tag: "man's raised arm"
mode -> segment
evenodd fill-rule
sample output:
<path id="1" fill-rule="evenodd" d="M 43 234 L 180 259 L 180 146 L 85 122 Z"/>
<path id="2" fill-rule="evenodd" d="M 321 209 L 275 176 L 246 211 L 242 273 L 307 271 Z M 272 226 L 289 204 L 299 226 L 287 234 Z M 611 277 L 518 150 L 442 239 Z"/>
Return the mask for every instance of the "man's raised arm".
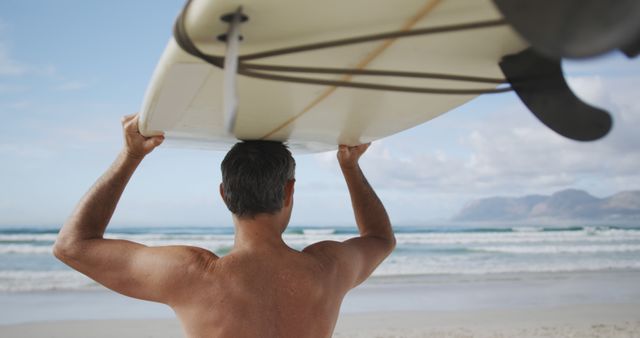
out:
<path id="1" fill-rule="evenodd" d="M 140 134 L 137 126 L 138 118 L 135 114 L 123 118 L 122 122 L 125 141 L 125 146 L 109 169 L 103 174 L 81 200 L 72 214 L 60 231 L 54 247 L 54 255 L 68 265 L 103 285 L 123 294 L 138 298 L 169 303 L 172 297 L 171 288 L 176 275 L 181 273 L 180 269 L 186 269 L 196 248 L 176 247 L 149 247 L 129 241 L 104 239 L 103 235 L 119 200 L 130 178 L 145 156 L 163 142 L 163 136 L 145 137 Z"/>
<path id="2" fill-rule="evenodd" d="M 118 202 L 129 180 L 144 157 L 164 141 L 162 136 L 147 138 L 142 137 L 137 131 L 137 115 L 124 116 L 122 120 L 125 140 L 125 147 L 111 166 L 97 181 L 78 204 L 72 215 L 64 225 L 59 234 L 55 247 L 57 253 L 62 253 L 66 250 L 72 249 L 73 242 L 96 239 L 101 239 L 112 216 Z"/>
<path id="3" fill-rule="evenodd" d="M 370 145 L 370 143 L 352 147 L 341 145 L 337 154 L 341 169 L 348 187 L 355 216 L 356 221 L 361 237 L 366 237 L 378 239 L 386 245 L 392 244 L 395 245 L 395 239 L 389 218 L 383 205 L 373 189 L 368 182 L 358 163 L 360 157 Z"/>
<path id="4" fill-rule="evenodd" d="M 366 179 L 358 163 L 360 156 L 366 151 L 370 143 L 351 147 L 343 145 L 340 146 L 337 154 L 338 160 L 350 194 L 356 222 L 360 236 L 340 243 L 332 242 L 322 242 L 309 250 L 320 250 L 327 254 L 337 263 L 340 288 L 348 290 L 363 282 L 392 251 L 395 247 L 396 242 L 388 215 L 382 203 Z"/>

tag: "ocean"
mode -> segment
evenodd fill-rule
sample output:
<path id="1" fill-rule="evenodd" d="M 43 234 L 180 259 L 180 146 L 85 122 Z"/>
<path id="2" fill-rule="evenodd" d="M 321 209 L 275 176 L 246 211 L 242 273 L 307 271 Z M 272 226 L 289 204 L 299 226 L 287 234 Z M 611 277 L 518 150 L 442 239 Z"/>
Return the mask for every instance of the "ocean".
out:
<path id="1" fill-rule="evenodd" d="M 375 271 L 373 279 L 380 281 L 418 276 L 510 274 L 544 272 L 572 272 L 618 270 L 640 270 L 640 227 L 599 226 L 547 227 L 474 227 L 450 226 L 405 226 L 396 228 L 397 247 L 390 257 Z M 18 293 L 34 291 L 53 291 L 97 290 L 103 288 L 91 280 L 67 267 L 52 256 L 51 251 L 58 229 L 37 227 L 0 229 L 0 293 Z M 128 239 L 148 245 L 192 245 L 206 248 L 220 255 L 225 255 L 233 247 L 233 228 L 207 227 L 170 227 L 154 228 L 109 228 L 106 237 Z M 326 240 L 342 241 L 358 234 L 355 228 L 337 227 L 289 227 L 284 235 L 284 241 L 294 248 L 301 249 L 317 241 Z"/>

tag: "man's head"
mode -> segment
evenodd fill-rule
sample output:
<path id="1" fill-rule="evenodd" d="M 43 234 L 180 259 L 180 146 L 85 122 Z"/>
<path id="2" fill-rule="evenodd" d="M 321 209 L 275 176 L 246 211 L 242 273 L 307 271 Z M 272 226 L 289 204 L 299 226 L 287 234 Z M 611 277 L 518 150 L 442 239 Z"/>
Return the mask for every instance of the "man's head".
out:
<path id="1" fill-rule="evenodd" d="M 294 181 L 295 161 L 286 146 L 280 142 L 264 141 L 245 141 L 235 144 L 225 157 L 221 165 L 222 173 L 222 187 L 223 198 L 229 210 L 239 218 L 252 218 L 261 213 L 274 214 L 281 210 L 285 204 L 285 199 L 287 195 L 286 187 L 290 181 Z"/>

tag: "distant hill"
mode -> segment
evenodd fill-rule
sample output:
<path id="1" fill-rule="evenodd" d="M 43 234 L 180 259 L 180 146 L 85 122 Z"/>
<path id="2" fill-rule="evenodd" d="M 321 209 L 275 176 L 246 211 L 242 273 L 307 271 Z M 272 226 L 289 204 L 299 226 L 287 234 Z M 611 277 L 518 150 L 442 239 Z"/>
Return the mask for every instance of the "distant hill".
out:
<path id="1" fill-rule="evenodd" d="M 471 222 L 496 221 L 521 221 L 544 220 L 574 220 L 597 221 L 635 221 L 640 222 L 640 191 L 625 191 L 606 198 L 597 198 L 582 190 L 569 189 L 557 192 L 549 196 L 539 195 L 532 195 L 521 197 L 494 197 L 475 200 L 466 205 L 452 220 L 456 221 Z"/>

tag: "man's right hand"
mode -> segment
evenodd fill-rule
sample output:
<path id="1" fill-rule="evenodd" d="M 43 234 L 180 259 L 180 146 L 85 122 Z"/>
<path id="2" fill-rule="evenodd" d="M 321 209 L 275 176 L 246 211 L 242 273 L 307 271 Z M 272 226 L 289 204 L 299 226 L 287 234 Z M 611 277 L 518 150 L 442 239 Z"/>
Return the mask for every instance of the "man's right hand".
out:
<path id="1" fill-rule="evenodd" d="M 371 143 L 368 143 L 355 146 L 340 145 L 337 153 L 337 157 L 340 165 L 343 170 L 348 169 L 352 169 L 357 168 L 359 159 L 363 153 L 367 150 Z"/>

